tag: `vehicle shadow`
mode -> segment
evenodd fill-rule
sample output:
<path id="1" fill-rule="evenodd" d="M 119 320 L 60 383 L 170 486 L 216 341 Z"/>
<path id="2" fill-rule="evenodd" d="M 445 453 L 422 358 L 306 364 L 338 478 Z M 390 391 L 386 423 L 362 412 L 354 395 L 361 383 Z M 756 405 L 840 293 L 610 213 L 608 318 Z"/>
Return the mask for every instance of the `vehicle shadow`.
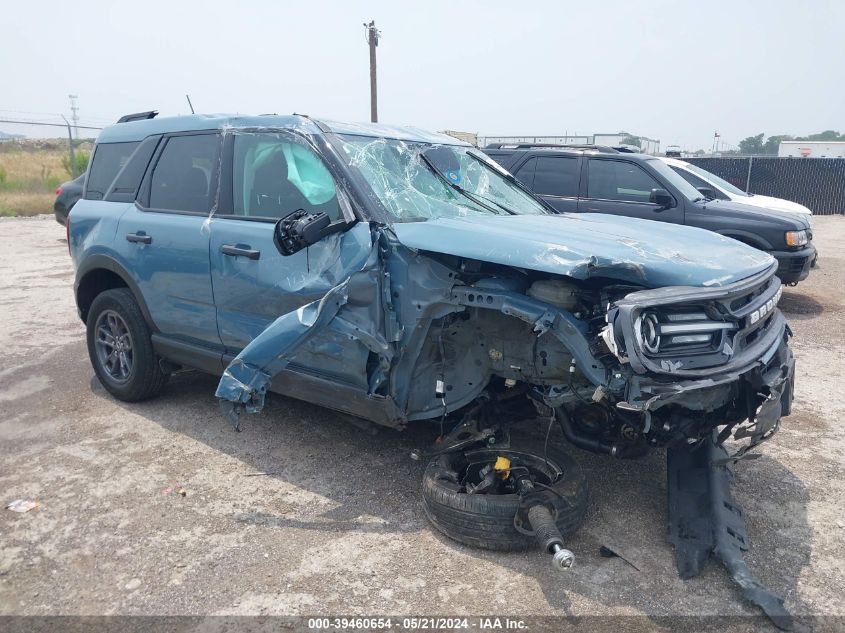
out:
<path id="1" fill-rule="evenodd" d="M 825 309 L 824 305 L 812 297 L 806 294 L 802 294 L 793 290 L 784 292 L 778 305 L 781 310 L 789 320 L 801 320 L 813 318 L 823 313 Z"/>
<path id="2" fill-rule="evenodd" d="M 429 525 L 420 504 L 420 483 L 425 464 L 408 458 L 412 448 L 428 447 L 439 432 L 438 423 L 418 423 L 401 432 L 376 426 L 363 428 L 335 413 L 311 404 L 271 394 L 261 415 L 242 415 L 243 432 L 237 434 L 219 411 L 213 394 L 218 379 L 193 371 L 174 375 L 164 394 L 151 402 L 118 405 L 171 431 L 191 438 L 246 465 L 251 472 L 242 475 L 273 478 L 333 500 L 332 510 L 300 518 L 294 513 L 248 510 L 235 513 L 232 519 L 240 524 L 276 528 L 344 532 L 404 534 L 426 531 L 435 536 L 444 548 L 499 566 L 537 582 L 550 606 L 564 615 L 589 612 L 591 603 L 657 616 L 709 614 L 755 616 L 761 612 L 742 598 L 741 592 L 718 562 L 712 559 L 699 577 L 682 581 L 675 570 L 673 548 L 667 541 L 665 451 L 658 451 L 636 462 L 589 454 L 566 443 L 554 432 L 551 440 L 578 459 L 590 485 L 590 505 L 584 526 L 566 543 L 576 556 L 574 569 L 563 573 L 552 570 L 549 556 L 538 551 L 503 553 L 473 549 L 446 538 Z M 808 492 L 802 483 L 779 462 L 766 456 L 764 445 L 761 458 L 739 463 L 732 494 L 744 508 L 751 548 L 745 557 L 752 571 L 798 615 L 811 612 L 798 595 L 798 580 L 810 561 L 811 529 L 807 522 Z M 623 557 L 605 558 L 598 553 L 604 545 Z M 110 398 L 94 378 L 91 389 L 102 398 Z M 530 432 L 542 436 L 545 430 L 531 424 Z"/>

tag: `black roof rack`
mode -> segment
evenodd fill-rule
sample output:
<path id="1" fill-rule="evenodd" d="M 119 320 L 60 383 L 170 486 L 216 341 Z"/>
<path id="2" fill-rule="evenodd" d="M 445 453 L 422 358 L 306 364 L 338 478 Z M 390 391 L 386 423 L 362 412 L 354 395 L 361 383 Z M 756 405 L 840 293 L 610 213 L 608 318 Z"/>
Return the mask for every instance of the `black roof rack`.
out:
<path id="1" fill-rule="evenodd" d="M 147 111 L 143 112 L 128 114 L 123 116 L 118 119 L 117 123 L 121 123 L 139 120 L 146 120 L 154 118 L 158 115 L 158 111 Z"/>
<path id="2" fill-rule="evenodd" d="M 605 153 L 620 153 L 619 149 L 608 146 L 597 145 L 593 144 L 564 144 L 542 143 L 493 143 L 485 146 L 485 149 L 586 149 L 593 150 Z"/>
<path id="3" fill-rule="evenodd" d="M 306 119 L 310 121 L 316 125 L 319 130 L 323 133 L 330 133 L 332 132 L 331 128 L 319 120 L 309 115 L 294 112 L 292 116 L 298 116 Z"/>

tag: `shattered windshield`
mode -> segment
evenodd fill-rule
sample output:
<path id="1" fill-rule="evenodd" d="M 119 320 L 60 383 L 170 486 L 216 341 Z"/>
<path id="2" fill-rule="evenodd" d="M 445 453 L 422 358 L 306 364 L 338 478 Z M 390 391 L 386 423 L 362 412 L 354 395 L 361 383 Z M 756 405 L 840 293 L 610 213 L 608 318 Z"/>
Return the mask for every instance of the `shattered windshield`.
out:
<path id="1" fill-rule="evenodd" d="M 350 165 L 358 169 L 387 210 L 398 222 L 412 222 L 432 219 L 481 215 L 542 214 L 548 212 L 541 202 L 511 182 L 472 147 L 407 142 L 399 140 L 345 135 L 342 140 Z"/>

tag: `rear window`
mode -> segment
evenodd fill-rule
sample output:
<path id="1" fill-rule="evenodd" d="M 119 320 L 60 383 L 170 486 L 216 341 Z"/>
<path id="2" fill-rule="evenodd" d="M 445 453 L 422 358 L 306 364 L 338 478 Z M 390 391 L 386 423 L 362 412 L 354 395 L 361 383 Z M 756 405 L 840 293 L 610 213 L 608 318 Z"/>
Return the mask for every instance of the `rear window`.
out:
<path id="1" fill-rule="evenodd" d="M 91 162 L 84 198 L 94 200 L 101 200 L 105 195 L 117 175 L 139 144 L 139 142 L 122 142 L 120 143 L 103 143 L 97 145 Z"/>

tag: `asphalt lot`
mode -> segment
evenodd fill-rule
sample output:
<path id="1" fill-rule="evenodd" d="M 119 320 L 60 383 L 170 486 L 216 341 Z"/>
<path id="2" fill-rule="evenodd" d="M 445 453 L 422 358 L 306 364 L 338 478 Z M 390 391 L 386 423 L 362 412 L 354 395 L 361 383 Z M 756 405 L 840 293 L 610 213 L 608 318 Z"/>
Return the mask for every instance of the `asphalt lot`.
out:
<path id="1" fill-rule="evenodd" d="M 432 441 L 431 427 L 405 431 L 361 428 L 313 405 L 272 395 L 263 414 L 244 418 L 242 434 L 235 434 L 216 408 L 215 378 L 188 371 L 173 377 L 162 398 L 129 406 L 110 398 L 93 376 L 72 295 L 72 271 L 63 230 L 49 215 L 0 221 L 0 500 L 37 499 L 41 506 L 23 515 L 0 509 L 0 614 L 570 614 L 756 614 L 718 563 L 712 561 L 699 579 L 679 580 L 665 528 L 665 457 L 662 452 L 640 461 L 616 461 L 568 448 L 581 461 L 591 485 L 592 506 L 584 526 L 570 544 L 577 562 L 568 574 L 554 573 L 540 552 L 505 554 L 470 549 L 442 537 L 425 521 L 418 488 L 424 466 L 407 458 L 411 449 Z M 796 288 L 787 288 L 781 304 L 793 328 L 797 368 L 795 412 L 758 458 L 738 465 L 734 495 L 745 508 L 752 548 L 746 557 L 753 571 L 799 615 L 845 615 L 845 434 L 841 426 L 845 413 L 845 217 L 817 217 L 814 225 L 821 266 Z M 637 565 L 598 555 L 602 543 L 611 546 Z"/>

